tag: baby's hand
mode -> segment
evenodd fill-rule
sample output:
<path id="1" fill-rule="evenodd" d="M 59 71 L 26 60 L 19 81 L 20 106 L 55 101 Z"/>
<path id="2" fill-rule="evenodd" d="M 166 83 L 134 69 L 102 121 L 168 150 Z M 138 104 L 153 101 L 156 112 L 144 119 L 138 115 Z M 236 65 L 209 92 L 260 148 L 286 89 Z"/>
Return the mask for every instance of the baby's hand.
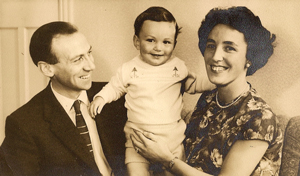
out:
<path id="1" fill-rule="evenodd" d="M 95 98 L 91 103 L 89 108 L 90 114 L 92 117 L 93 119 L 98 113 L 99 115 L 102 109 L 105 104 L 105 102 L 103 98 L 99 96 Z"/>
<path id="2" fill-rule="evenodd" d="M 186 77 L 185 87 L 185 91 L 189 92 L 187 91 L 189 91 L 196 80 L 197 77 L 195 73 L 189 71 L 188 74 L 187 79 Z"/>

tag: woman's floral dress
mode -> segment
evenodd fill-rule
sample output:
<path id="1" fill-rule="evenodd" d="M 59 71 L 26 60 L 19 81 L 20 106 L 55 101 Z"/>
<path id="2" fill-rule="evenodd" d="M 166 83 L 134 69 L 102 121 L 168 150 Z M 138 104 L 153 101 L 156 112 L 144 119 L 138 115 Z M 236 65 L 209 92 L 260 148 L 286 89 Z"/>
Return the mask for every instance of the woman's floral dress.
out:
<path id="1" fill-rule="evenodd" d="M 278 175 L 281 161 L 281 154 L 283 138 L 282 132 L 278 127 L 278 122 L 277 118 L 270 108 L 260 96 L 256 92 L 252 87 L 248 92 L 244 93 L 240 99 L 232 105 L 226 108 L 220 108 L 216 103 L 216 89 L 209 92 L 204 92 L 198 101 L 192 116 L 192 121 L 187 125 L 185 144 L 187 163 L 192 166 L 209 174 L 218 175 L 221 169 L 224 159 L 233 145 L 238 140 L 257 140 L 268 141 L 269 147 L 251 175 Z"/>

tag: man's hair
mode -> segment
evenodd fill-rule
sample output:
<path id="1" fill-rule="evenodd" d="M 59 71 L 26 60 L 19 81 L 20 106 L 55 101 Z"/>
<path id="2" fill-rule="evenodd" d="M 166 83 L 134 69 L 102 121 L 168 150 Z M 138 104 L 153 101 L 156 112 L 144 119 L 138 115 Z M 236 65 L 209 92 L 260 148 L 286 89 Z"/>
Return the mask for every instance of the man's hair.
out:
<path id="1" fill-rule="evenodd" d="M 246 58 L 251 62 L 251 66 L 248 68 L 247 75 L 251 75 L 264 66 L 267 62 L 269 58 L 273 53 L 273 45 L 272 45 L 275 40 L 276 36 L 269 31 L 263 27 L 259 17 L 254 15 L 248 8 L 242 6 L 240 7 L 232 7 L 227 9 L 215 8 L 209 11 L 205 18 L 202 22 L 200 27 L 198 31 L 199 43 L 198 45 L 203 57 L 205 50 L 208 36 L 212 29 L 218 24 L 224 24 L 232 27 L 240 32 L 244 34 L 244 37 L 247 44 L 247 51 Z"/>
<path id="2" fill-rule="evenodd" d="M 31 38 L 30 44 L 29 48 L 31 57 L 35 65 L 37 65 L 39 61 L 43 61 L 50 64 L 54 64 L 58 63 L 58 60 L 55 54 L 52 50 L 52 40 L 53 38 L 58 36 L 59 35 L 67 35 L 72 34 L 78 31 L 76 27 L 69 23 L 60 21 L 55 21 L 57 22 L 51 22 L 44 25 L 40 27 L 34 32 L 32 37 Z"/>
<path id="3" fill-rule="evenodd" d="M 139 36 L 140 31 L 144 22 L 144 21 L 149 20 L 159 22 L 163 21 L 166 22 L 174 22 L 175 24 L 176 31 L 175 33 L 175 37 L 174 39 L 176 40 L 179 33 L 180 33 L 180 29 L 173 15 L 166 9 L 162 7 L 161 7 L 154 6 L 149 8 L 140 14 L 136 19 L 134 23 L 135 35 L 138 36 Z"/>

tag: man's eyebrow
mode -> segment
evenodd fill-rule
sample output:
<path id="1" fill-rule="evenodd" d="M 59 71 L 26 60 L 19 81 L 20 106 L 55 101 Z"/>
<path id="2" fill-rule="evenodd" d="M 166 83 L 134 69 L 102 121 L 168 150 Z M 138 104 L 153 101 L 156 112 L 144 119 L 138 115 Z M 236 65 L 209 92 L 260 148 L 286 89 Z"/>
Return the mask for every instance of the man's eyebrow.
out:
<path id="1" fill-rule="evenodd" d="M 84 54 L 81 54 L 77 55 L 70 59 L 72 60 L 82 56 L 84 56 Z M 91 45 L 88 51 L 89 53 L 92 49 L 92 46 Z"/>

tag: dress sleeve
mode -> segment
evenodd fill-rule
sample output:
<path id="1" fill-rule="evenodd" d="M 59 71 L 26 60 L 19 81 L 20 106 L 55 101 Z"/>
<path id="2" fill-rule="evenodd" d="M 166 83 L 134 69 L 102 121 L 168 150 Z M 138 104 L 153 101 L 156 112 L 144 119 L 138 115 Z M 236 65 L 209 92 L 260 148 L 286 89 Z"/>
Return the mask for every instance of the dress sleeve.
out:
<path id="1" fill-rule="evenodd" d="M 248 108 L 247 113 L 237 120 L 237 123 L 243 123 L 243 119 L 244 120 L 248 118 L 249 119 L 244 125 L 242 130 L 242 134 L 245 140 L 258 140 L 267 141 L 269 144 L 276 140 L 277 132 L 277 128 L 278 124 L 276 116 L 271 110 L 268 105 L 263 102 L 259 100 L 250 100 L 248 104 L 247 103 Z"/>

